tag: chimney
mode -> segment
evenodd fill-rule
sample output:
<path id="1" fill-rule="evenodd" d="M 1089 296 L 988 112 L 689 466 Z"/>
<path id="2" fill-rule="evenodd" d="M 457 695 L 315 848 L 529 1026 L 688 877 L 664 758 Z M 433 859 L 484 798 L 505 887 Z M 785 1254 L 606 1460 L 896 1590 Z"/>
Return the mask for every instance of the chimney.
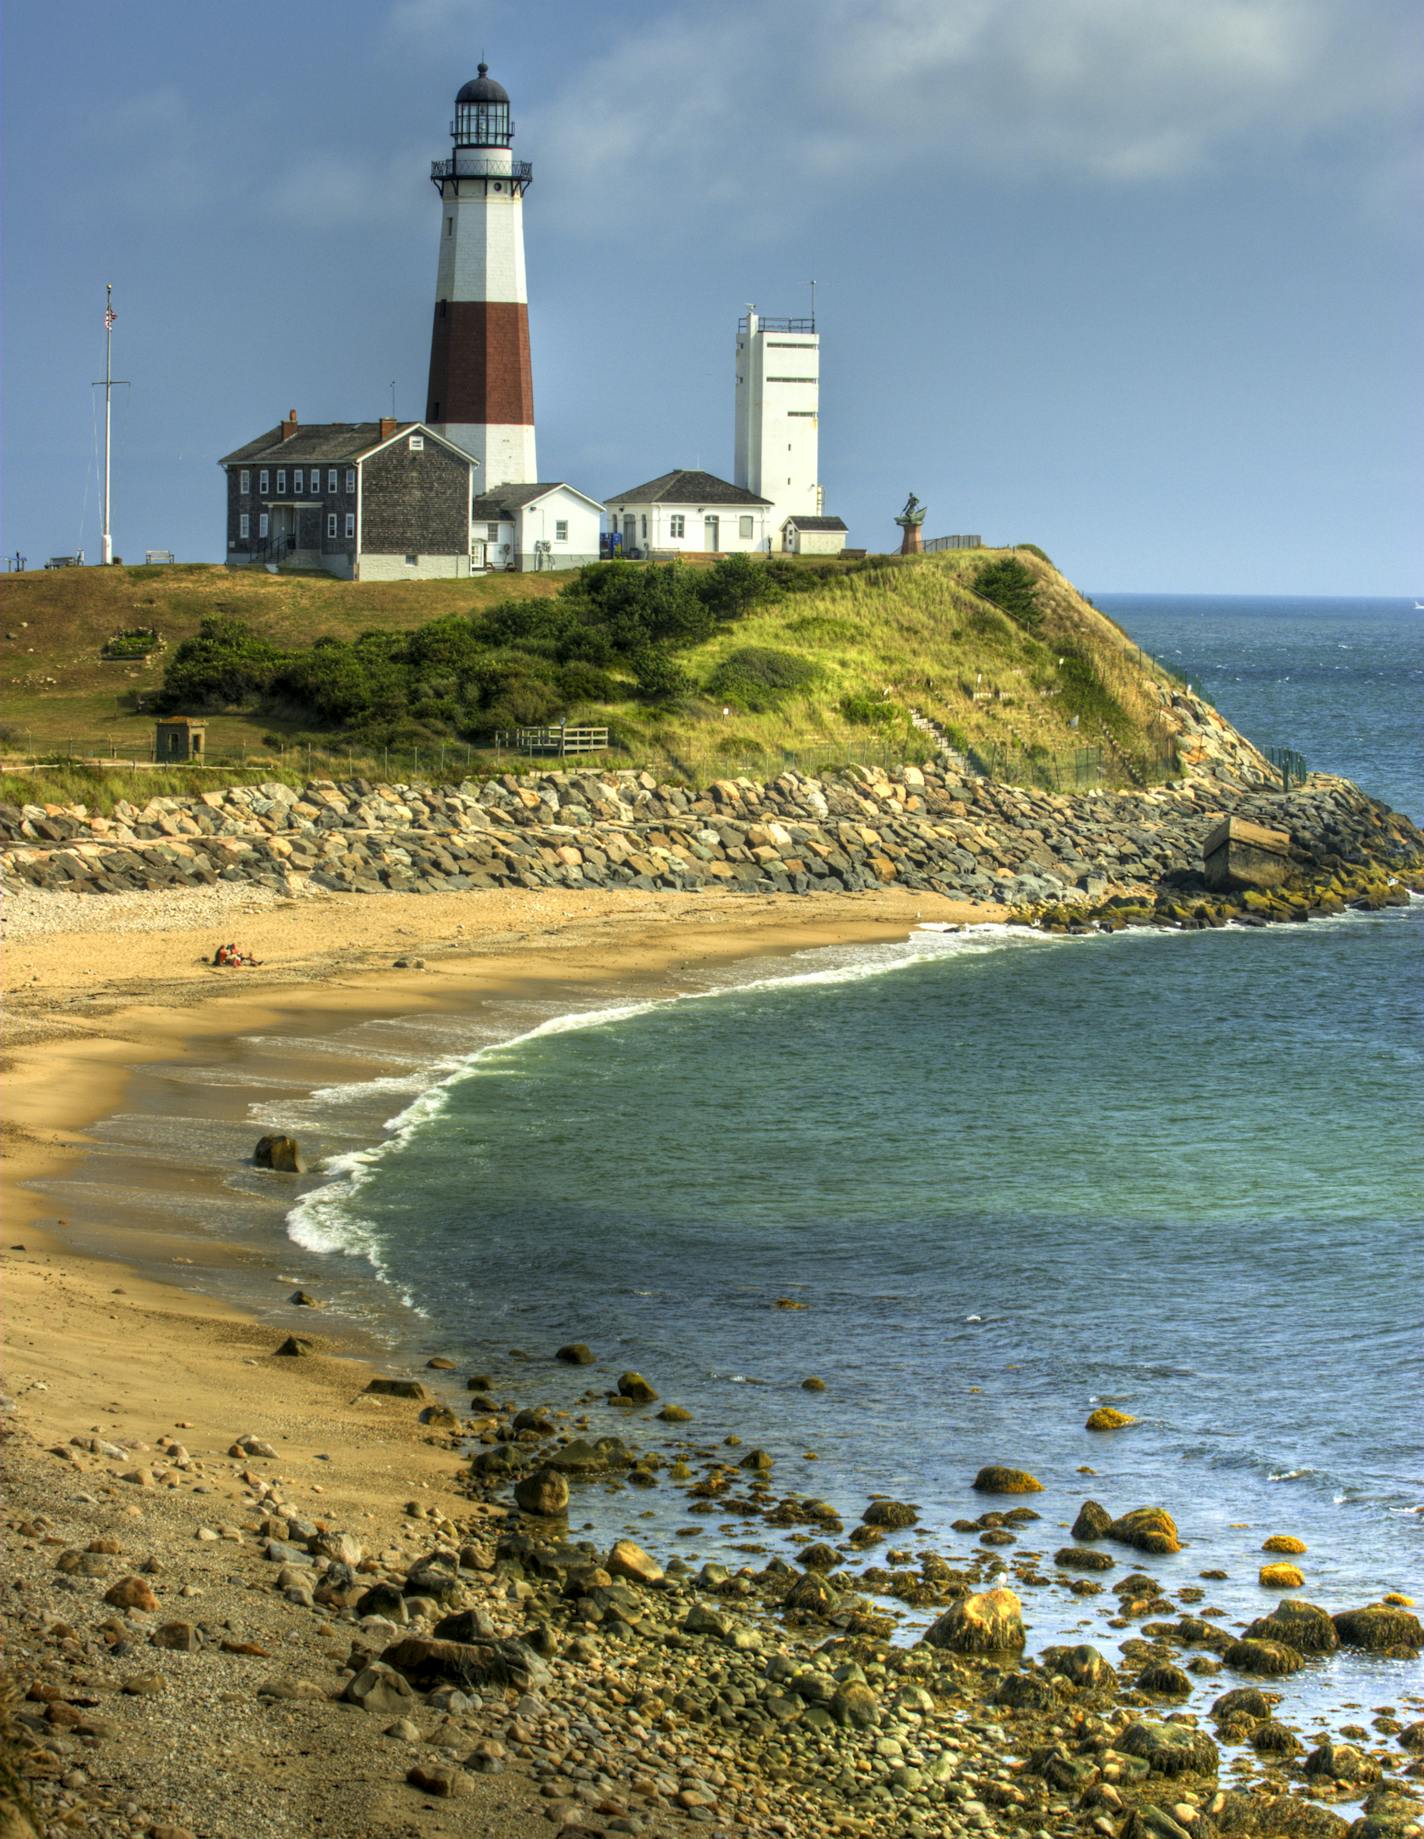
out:
<path id="1" fill-rule="evenodd" d="M 281 425 L 281 437 L 283 441 L 295 435 L 299 430 L 298 418 L 296 409 L 292 408 L 289 412 L 288 418 Z"/>
<path id="2" fill-rule="evenodd" d="M 379 439 L 383 441 L 388 439 L 394 435 L 398 426 L 397 420 L 392 417 L 382 417 L 379 422 Z"/>

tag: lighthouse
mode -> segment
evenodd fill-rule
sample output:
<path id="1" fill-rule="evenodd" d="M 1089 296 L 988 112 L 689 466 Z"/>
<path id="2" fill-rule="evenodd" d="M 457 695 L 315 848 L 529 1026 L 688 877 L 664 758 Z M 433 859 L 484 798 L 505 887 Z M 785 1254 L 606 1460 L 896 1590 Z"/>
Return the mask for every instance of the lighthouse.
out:
<path id="1" fill-rule="evenodd" d="M 538 480 L 523 234 L 523 198 L 532 178 L 532 165 L 512 157 L 514 130 L 508 94 L 480 62 L 477 75 L 456 94 L 450 157 L 432 163 L 431 177 L 441 200 L 439 254 L 425 421 L 479 461 L 478 490 Z"/>

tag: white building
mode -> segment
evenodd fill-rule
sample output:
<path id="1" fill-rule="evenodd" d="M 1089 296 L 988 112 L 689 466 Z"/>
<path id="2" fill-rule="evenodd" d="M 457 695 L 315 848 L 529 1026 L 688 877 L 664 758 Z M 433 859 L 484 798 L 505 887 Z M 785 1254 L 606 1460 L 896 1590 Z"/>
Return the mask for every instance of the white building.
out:
<path id="1" fill-rule="evenodd" d="M 775 510 L 773 526 L 778 535 L 787 517 L 795 514 L 820 515 L 824 510 L 819 474 L 819 341 L 814 318 L 761 318 L 753 307 L 739 323 L 736 346 L 734 477 L 738 486 L 769 499 Z"/>
<path id="2" fill-rule="evenodd" d="M 686 556 L 732 553 L 768 553 L 774 544 L 773 506 L 764 497 L 698 469 L 676 469 L 653 480 L 611 496 L 607 501 L 611 529 L 622 537 L 622 554 L 664 561 Z"/>
<path id="3" fill-rule="evenodd" d="M 472 505 L 472 552 L 475 567 L 533 572 L 572 569 L 600 560 L 600 535 L 604 506 L 564 482 L 531 484 L 511 483 L 479 495 Z"/>
<path id="4" fill-rule="evenodd" d="M 803 514 L 787 518 L 782 529 L 782 546 L 787 553 L 810 555 L 827 555 L 840 554 L 844 549 L 848 532 L 844 521 L 837 516 L 814 516 Z"/>

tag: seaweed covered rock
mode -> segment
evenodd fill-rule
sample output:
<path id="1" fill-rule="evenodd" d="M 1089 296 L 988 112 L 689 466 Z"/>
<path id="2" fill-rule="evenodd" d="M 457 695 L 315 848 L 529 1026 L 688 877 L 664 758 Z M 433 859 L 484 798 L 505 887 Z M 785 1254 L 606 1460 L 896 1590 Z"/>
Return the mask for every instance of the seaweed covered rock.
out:
<path id="1" fill-rule="evenodd" d="M 1074 1570 L 1099 1572 L 1114 1568 L 1116 1561 L 1109 1553 L 1090 1546 L 1077 1545 L 1060 1548 L 1055 1554 L 1054 1561 L 1061 1568 Z"/>
<path id="2" fill-rule="evenodd" d="M 1300 1670 L 1305 1664 L 1305 1658 L 1296 1648 L 1278 1640 L 1248 1637 L 1231 1643 L 1223 1656 L 1226 1665 L 1237 1671 L 1266 1677 L 1287 1676 Z"/>
<path id="3" fill-rule="evenodd" d="M 1133 1809 L 1121 1833 L 1121 1839 L 1192 1839 L 1189 1830 L 1181 1825 L 1170 1813 L 1152 1803 L 1142 1802 Z"/>
<path id="4" fill-rule="evenodd" d="M 1242 1687 L 1229 1690 L 1214 1701 L 1211 1707 L 1211 1716 L 1218 1720 L 1243 1717 L 1262 1719 L 1269 1717 L 1280 1695 L 1264 1693 L 1257 1688 Z"/>
<path id="5" fill-rule="evenodd" d="M 1344 1839 L 1351 1830 L 1347 1821 L 1331 1810 L 1286 1794 L 1274 1795 L 1254 1794 L 1244 1789 L 1232 1789 L 1216 1796 L 1211 1803 L 1212 1830 L 1223 1839 Z"/>
<path id="6" fill-rule="evenodd" d="M 1185 1699 L 1191 1695 L 1191 1682 L 1185 1672 L 1169 1662 L 1159 1661 L 1150 1664 L 1140 1673 L 1134 1683 L 1139 1691 L 1158 1697 Z"/>
<path id="7" fill-rule="evenodd" d="M 1305 1580 L 1300 1569 L 1294 1565 L 1283 1562 L 1273 1562 L 1260 1567 L 1258 1581 L 1263 1588 L 1287 1590 L 1303 1588 Z"/>
<path id="8" fill-rule="evenodd" d="M 1248 1738 L 1250 1745 L 1259 1752 L 1277 1755 L 1293 1755 L 1299 1752 L 1303 1747 L 1296 1733 L 1278 1719 L 1268 1718 L 1262 1720 L 1253 1727 Z"/>
<path id="9" fill-rule="evenodd" d="M 972 1485 L 975 1491 L 1008 1494 L 1023 1494 L 1043 1491 L 1041 1483 L 1031 1474 L 1025 1470 L 999 1465 L 987 1465 L 979 1470 Z"/>
<path id="10" fill-rule="evenodd" d="M 1092 1411 L 1085 1422 L 1085 1429 L 1095 1432 L 1103 1432 L 1125 1427 L 1138 1422 L 1134 1416 L 1110 1406 L 1101 1406 Z"/>
<path id="11" fill-rule="evenodd" d="M 562 1473 L 547 1466 L 541 1466 L 538 1470 L 521 1478 L 515 1485 L 514 1494 L 516 1504 L 522 1513 L 541 1518 L 552 1518 L 566 1513 L 569 1505 L 570 1493 L 568 1481 Z"/>
<path id="12" fill-rule="evenodd" d="M 999 1587 L 984 1593 L 967 1596 L 951 1606 L 924 1634 L 923 1643 L 960 1653 L 989 1653 L 1014 1651 L 1023 1648 L 1025 1637 L 1020 1599 L 1011 1589 Z"/>
<path id="13" fill-rule="evenodd" d="M 563 1474 L 594 1474 L 625 1469 L 631 1466 L 634 1459 L 632 1451 L 621 1439 L 614 1437 L 601 1437 L 592 1442 L 583 1438 L 575 1438 L 547 1453 L 545 1463 Z"/>
<path id="14" fill-rule="evenodd" d="M 621 1374 L 617 1382 L 617 1395 L 634 1404 L 648 1404 L 656 1401 L 659 1395 L 649 1382 L 637 1370 L 629 1370 Z"/>
<path id="15" fill-rule="evenodd" d="M 918 1510 L 906 1503 L 891 1499 L 881 1498 L 870 1502 L 862 1516 L 862 1523 L 869 1525 L 893 1529 L 907 1528 L 916 1524 L 919 1518 Z"/>
<path id="16" fill-rule="evenodd" d="M 1380 1603 L 1336 1614 L 1332 1619 L 1340 1644 L 1397 1657 L 1413 1657 L 1424 1644 L 1424 1630 L 1418 1617 L 1406 1609 Z"/>
<path id="17" fill-rule="evenodd" d="M 1308 1548 L 1304 1541 L 1292 1535 L 1271 1535 L 1263 1543 L 1261 1548 L 1263 1552 L 1295 1556 L 1305 1554 Z"/>
<path id="18" fill-rule="evenodd" d="M 1151 1554 L 1172 1554 L 1182 1550 L 1174 1520 L 1164 1509 L 1157 1507 L 1139 1507 L 1110 1522 L 1104 1536 L 1117 1542 Z"/>
<path id="19" fill-rule="evenodd" d="M 1091 1499 L 1083 1503 L 1071 1528 L 1071 1536 L 1076 1540 L 1092 1540 L 1105 1537 L 1112 1522 L 1112 1516 L 1104 1506 Z"/>
<path id="20" fill-rule="evenodd" d="M 1129 1724 L 1115 1740 L 1115 1747 L 1123 1753 L 1145 1761 L 1151 1773 L 1171 1777 L 1187 1773 L 1215 1775 L 1219 1764 L 1219 1753 L 1216 1744 L 1203 1732 L 1189 1724 L 1160 1722 L 1150 1719 L 1142 1719 Z"/>
<path id="21" fill-rule="evenodd" d="M 994 1694 L 992 1702 L 997 1706 L 1015 1709 L 1051 1710 L 1057 1702 L 1057 1697 L 1050 1682 L 1033 1673 L 1016 1672 L 1007 1674 Z"/>
<path id="22" fill-rule="evenodd" d="M 1326 1741 L 1310 1752 L 1303 1765 L 1306 1775 L 1344 1783 L 1368 1783 L 1378 1780 L 1381 1772 L 1379 1763 L 1353 1744 Z"/>
<path id="23" fill-rule="evenodd" d="M 1282 1643 L 1305 1655 L 1328 1653 L 1340 1645 L 1334 1622 L 1327 1610 L 1300 1599 L 1289 1599 L 1278 1604 L 1269 1614 L 1251 1623 L 1245 1631 L 1245 1639 Z"/>

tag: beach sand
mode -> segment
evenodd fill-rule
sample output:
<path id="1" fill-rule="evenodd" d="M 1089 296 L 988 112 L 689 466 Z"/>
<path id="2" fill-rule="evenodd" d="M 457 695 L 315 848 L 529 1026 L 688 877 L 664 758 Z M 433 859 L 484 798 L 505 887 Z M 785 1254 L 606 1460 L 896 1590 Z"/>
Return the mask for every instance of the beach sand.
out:
<path id="1" fill-rule="evenodd" d="M 408 1402 L 369 1396 L 360 1340 L 323 1341 L 314 1311 L 293 1308 L 292 1329 L 317 1336 L 315 1358 L 273 1359 L 278 1333 L 232 1306 L 135 1271 L 132 1236 L 87 1233 L 81 1252 L 55 1208 L 34 1188 L 90 1148 L 89 1127 L 121 1104 L 138 1068 L 207 1052 L 246 1032 L 294 1027 L 307 1035 L 375 1017 L 464 1011 L 493 994 L 678 989 L 679 979 L 745 958 L 903 936 L 919 921 L 969 922 L 1002 916 L 903 892 L 806 898 L 491 892 L 434 897 L 335 897 L 232 908 L 192 897 L 90 899 L 25 896 L 13 904 L 6 948 L 7 1013 L 4 1331 L 9 1530 L 16 1556 L 126 1527 L 178 1586 L 200 1555 L 233 1547 L 194 1543 L 198 1524 L 251 1520 L 261 1503 L 279 1500 L 357 1534 L 368 1553 L 386 1547 L 412 1557 L 411 1528 L 430 1538 L 408 1502 L 467 1521 L 472 1508 L 453 1491 L 459 1464 L 448 1437 L 429 1438 Z M 215 1657 L 205 1677 L 189 1655 L 162 1655 L 171 1679 L 161 1721 L 138 1714 L 149 1702 L 86 1670 L 122 1733 L 120 1760 L 111 1740 L 93 1739 L 72 1791 L 52 1786 L 45 1806 L 103 1806 L 98 1831 L 148 1833 L 158 1821 L 204 1833 L 516 1832 L 547 1829 L 518 1770 L 471 1777 L 469 1798 L 436 1804 L 402 1783 L 410 1757 L 390 1758 L 382 1719 L 337 1716 L 360 1740 L 353 1749 L 291 1769 L 262 1745 L 286 1729 L 261 1720 L 250 1737 L 285 1812 L 244 1823 L 225 1807 L 212 1770 L 192 1771 L 193 1754 L 222 1737 L 211 1674 L 267 1663 Z M 159 1439 L 178 1438 L 199 1472 L 172 1469 L 156 1489 L 119 1480 L 126 1466 L 165 1465 Z M 281 1635 L 300 1671 L 346 1645 L 298 1620 Z M 11 1663 L 33 1674 L 43 1647 L 37 1628 L 9 1629 Z M 231 936 L 262 965 L 237 972 L 210 967 L 214 945 Z M 241 1434 L 254 1433 L 276 1449 L 279 1468 L 228 1454 Z M 252 1577 L 221 1585 L 209 1575 L 198 1586 L 251 1612 Z M 72 1437 L 93 1437 L 126 1451 L 124 1461 L 73 1448 Z M 358 1814 L 340 1784 L 366 1781 Z M 219 1242 L 193 1247 L 209 1263 L 226 1255 Z M 425 968 L 392 969 L 396 956 L 424 958 Z M 60 1754 L 50 1773 L 67 1780 L 73 1758 Z"/>

